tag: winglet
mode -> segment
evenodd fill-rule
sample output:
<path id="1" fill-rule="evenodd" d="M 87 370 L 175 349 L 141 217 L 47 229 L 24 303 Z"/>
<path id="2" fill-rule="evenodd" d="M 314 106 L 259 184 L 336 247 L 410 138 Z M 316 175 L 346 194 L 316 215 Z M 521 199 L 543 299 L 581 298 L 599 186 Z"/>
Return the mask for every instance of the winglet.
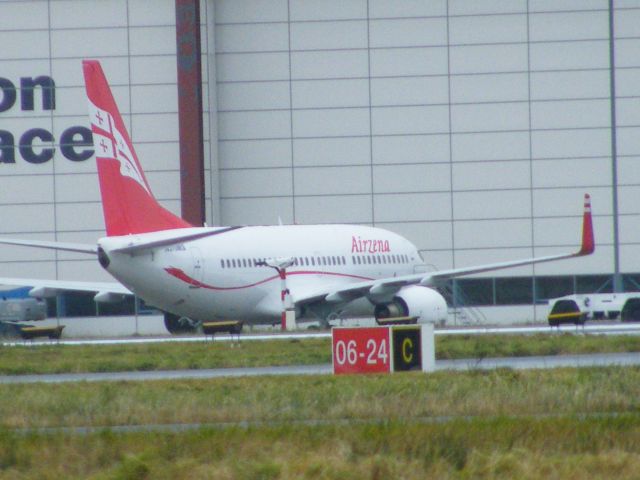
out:
<path id="1" fill-rule="evenodd" d="M 595 247 L 592 219 L 590 194 L 585 194 L 584 203 L 583 225 L 582 238 L 582 243 L 580 251 L 577 254 L 577 256 L 582 256 L 594 253 Z"/>

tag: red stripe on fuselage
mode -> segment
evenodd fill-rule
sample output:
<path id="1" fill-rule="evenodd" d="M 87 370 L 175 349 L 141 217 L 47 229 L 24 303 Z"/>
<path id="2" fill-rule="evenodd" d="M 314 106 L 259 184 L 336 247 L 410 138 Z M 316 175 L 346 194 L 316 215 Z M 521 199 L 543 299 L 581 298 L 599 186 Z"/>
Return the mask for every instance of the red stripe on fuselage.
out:
<path id="1" fill-rule="evenodd" d="M 221 291 L 245 289 L 257 286 L 279 278 L 279 275 L 274 275 L 254 283 L 245 285 L 229 287 L 220 287 L 206 284 L 195 279 L 186 274 L 183 270 L 174 267 L 165 268 L 165 271 L 174 277 L 190 285 L 195 287 Z M 355 275 L 334 272 L 312 271 L 295 271 L 291 272 L 287 272 L 287 276 L 300 275 L 323 275 L 334 276 L 357 279 L 360 280 L 373 280 L 373 278 L 366 277 Z"/>

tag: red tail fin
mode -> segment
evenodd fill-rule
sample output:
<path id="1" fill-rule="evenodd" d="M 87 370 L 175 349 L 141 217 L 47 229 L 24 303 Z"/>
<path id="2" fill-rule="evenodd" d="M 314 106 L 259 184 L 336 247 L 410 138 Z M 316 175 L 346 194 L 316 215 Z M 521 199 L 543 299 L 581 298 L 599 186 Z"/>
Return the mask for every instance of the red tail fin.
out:
<path id="1" fill-rule="evenodd" d="M 192 226 L 162 207 L 153 196 L 113 97 L 99 61 L 85 59 L 83 66 L 98 171 L 107 235 L 114 236 L 190 227 Z"/>

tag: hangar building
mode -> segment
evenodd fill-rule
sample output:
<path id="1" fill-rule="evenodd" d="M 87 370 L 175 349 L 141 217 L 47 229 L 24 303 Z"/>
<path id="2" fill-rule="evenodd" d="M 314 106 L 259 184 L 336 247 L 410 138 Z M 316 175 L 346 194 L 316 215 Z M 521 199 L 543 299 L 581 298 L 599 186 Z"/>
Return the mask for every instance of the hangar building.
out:
<path id="1" fill-rule="evenodd" d="M 208 224 L 361 223 L 390 229 L 408 237 L 421 249 L 429 268 L 440 269 L 570 251 L 578 245 L 583 193 L 592 195 L 597 250 L 593 257 L 505 271 L 452 283 L 454 302 L 488 307 L 521 305 L 517 314 L 531 319 L 538 314 L 534 305 L 547 298 L 575 292 L 639 289 L 640 272 L 640 0 L 427 0 L 202 0 L 200 4 L 202 51 L 206 216 Z M 176 2 L 169 0 L 7 0 L 0 7 L 0 236 L 93 243 L 104 231 L 95 165 L 81 144 L 83 128 L 88 126 L 80 62 L 84 58 L 101 59 L 155 194 L 167 208 L 180 213 L 180 187 L 176 53 Z M 110 280 L 92 258 L 3 246 L 0 250 L 1 276 Z"/>

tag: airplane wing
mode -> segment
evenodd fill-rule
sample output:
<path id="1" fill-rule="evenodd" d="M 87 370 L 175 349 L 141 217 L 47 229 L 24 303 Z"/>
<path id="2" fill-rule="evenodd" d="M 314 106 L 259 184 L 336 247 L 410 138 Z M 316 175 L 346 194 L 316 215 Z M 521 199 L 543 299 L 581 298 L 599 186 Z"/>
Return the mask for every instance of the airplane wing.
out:
<path id="1" fill-rule="evenodd" d="M 311 305 L 318 302 L 339 303 L 346 303 L 364 296 L 372 298 L 391 298 L 403 287 L 409 285 L 436 286 L 438 282 L 457 277 L 521 266 L 548 262 L 590 255 L 595 249 L 591 211 L 590 196 L 585 194 L 581 247 L 577 252 L 540 257 L 475 266 L 451 269 L 425 273 L 419 273 L 402 276 L 371 280 L 338 286 L 334 289 L 311 292 L 298 296 L 294 295 L 294 303 L 299 306 Z"/>
<path id="2" fill-rule="evenodd" d="M 120 295 L 132 295 L 133 293 L 122 284 L 115 282 L 96 282 L 78 281 L 56 280 L 31 279 L 26 278 L 0 277 L 0 285 L 17 286 L 25 286 L 32 287 L 30 295 L 36 297 L 45 297 L 53 295 L 59 291 L 77 291 L 101 293 L 110 293 Z"/>

